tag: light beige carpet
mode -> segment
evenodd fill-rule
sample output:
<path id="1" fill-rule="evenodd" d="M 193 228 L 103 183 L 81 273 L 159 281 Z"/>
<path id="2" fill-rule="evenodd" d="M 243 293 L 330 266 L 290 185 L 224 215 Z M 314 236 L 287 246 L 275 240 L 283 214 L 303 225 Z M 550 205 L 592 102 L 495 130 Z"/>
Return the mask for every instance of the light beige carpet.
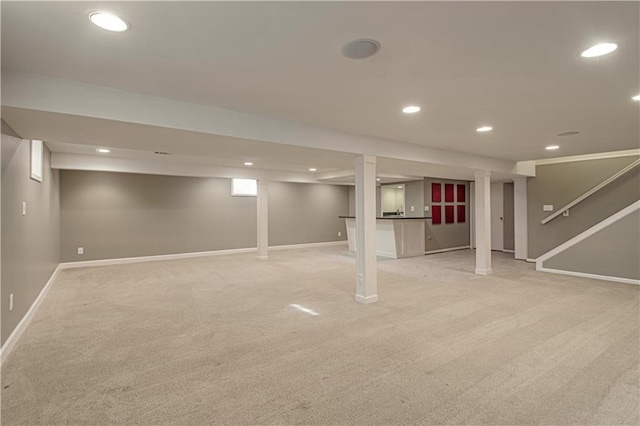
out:
<path id="1" fill-rule="evenodd" d="M 535 272 L 532 264 L 510 260 L 508 255 L 494 254 L 494 276 L 484 277 L 473 275 L 473 251 L 462 251 L 409 259 L 379 261 L 379 303 L 367 306 L 354 303 L 355 260 L 345 247 L 275 252 L 267 262 L 259 262 L 250 254 L 69 270 L 62 272 L 27 330 L 2 368 L 2 424 L 169 424 L 174 425 L 233 424 L 554 424 L 639 424 L 639 287 Z M 291 303 L 316 312 L 316 316 L 294 308 Z"/>

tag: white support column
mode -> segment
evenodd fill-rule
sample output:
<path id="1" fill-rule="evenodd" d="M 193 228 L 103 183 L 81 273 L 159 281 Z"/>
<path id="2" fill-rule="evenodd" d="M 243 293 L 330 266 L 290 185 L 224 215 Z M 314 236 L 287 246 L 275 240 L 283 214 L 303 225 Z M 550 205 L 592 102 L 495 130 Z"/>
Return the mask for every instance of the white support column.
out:
<path id="1" fill-rule="evenodd" d="M 268 182 L 259 180 L 257 182 L 257 259 L 264 260 L 268 259 Z"/>
<path id="2" fill-rule="evenodd" d="M 363 155 L 356 158 L 355 164 L 356 176 L 356 276 L 356 301 L 362 303 L 374 303 L 378 301 L 377 288 L 376 228 L 376 157 L 371 155 Z"/>
<path id="3" fill-rule="evenodd" d="M 490 175 L 490 171 L 477 171 L 475 174 L 475 209 L 476 249 L 476 266 L 475 273 L 481 275 L 488 275 L 492 273 L 491 258 L 491 232 Z"/>
<path id="4" fill-rule="evenodd" d="M 515 259 L 527 260 L 528 255 L 528 233 L 527 202 L 527 177 L 516 177 L 514 180 L 514 221 Z"/>

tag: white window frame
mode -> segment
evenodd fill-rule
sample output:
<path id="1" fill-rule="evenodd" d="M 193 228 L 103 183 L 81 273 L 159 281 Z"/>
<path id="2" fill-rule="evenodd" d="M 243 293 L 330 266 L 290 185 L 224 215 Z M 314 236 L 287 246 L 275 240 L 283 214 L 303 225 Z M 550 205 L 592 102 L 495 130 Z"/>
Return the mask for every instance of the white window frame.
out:
<path id="1" fill-rule="evenodd" d="M 241 179 L 233 178 L 231 182 L 231 196 L 252 197 L 257 197 L 257 179 Z M 246 185 L 243 189 L 242 185 Z"/>
<path id="2" fill-rule="evenodd" d="M 31 140 L 31 157 L 31 173 L 30 177 L 34 180 L 39 182 L 43 182 L 43 174 L 44 152 L 44 145 L 42 140 Z"/>

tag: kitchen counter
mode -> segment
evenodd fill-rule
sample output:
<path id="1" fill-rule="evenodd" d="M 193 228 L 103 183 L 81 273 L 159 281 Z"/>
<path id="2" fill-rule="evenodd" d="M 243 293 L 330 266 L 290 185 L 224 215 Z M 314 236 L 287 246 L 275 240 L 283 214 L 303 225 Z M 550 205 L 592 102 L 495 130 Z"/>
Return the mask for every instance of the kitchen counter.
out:
<path id="1" fill-rule="evenodd" d="M 388 217 L 376 217 L 376 255 L 391 258 L 402 258 L 420 256 L 425 254 L 425 220 L 432 217 Z M 354 216 L 338 216 L 345 219 L 347 231 L 348 242 L 350 251 L 356 251 L 356 221 Z"/>

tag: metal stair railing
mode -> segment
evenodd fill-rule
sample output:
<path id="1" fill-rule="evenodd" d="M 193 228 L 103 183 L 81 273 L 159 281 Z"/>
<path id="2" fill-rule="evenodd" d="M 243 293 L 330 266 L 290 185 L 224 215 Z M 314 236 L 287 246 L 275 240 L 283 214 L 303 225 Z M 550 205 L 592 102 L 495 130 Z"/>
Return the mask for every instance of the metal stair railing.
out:
<path id="1" fill-rule="evenodd" d="M 571 208 L 592 195 L 609 184 L 616 180 L 620 177 L 640 164 L 640 158 L 608 178 L 607 179 L 575 199 L 541 221 L 543 225 L 549 222 Z"/>

